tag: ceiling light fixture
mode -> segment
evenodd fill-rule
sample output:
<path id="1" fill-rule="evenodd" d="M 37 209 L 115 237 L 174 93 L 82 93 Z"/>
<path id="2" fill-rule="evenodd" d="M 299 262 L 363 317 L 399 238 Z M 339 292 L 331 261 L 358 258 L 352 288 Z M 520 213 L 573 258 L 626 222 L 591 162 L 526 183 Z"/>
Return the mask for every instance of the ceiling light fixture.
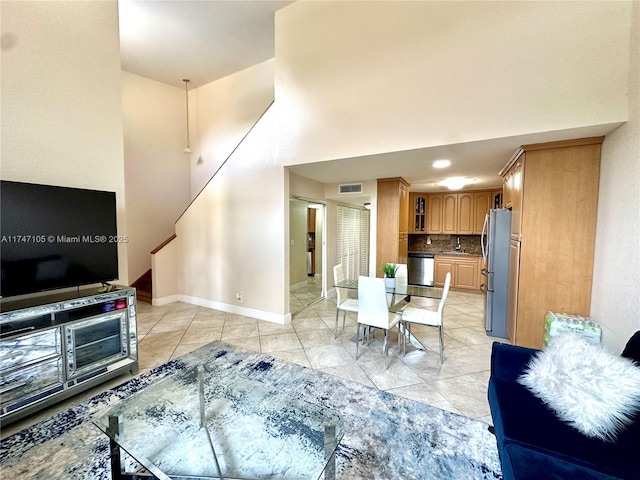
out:
<path id="1" fill-rule="evenodd" d="M 433 162 L 433 167 L 439 169 L 448 167 L 451 165 L 451 161 L 450 161 L 446 159 L 441 159 L 443 160 L 438 160 Z"/>
<path id="2" fill-rule="evenodd" d="M 186 136 L 187 141 L 185 149 L 184 148 L 183 153 L 192 153 L 190 146 L 189 123 L 189 110 L 188 87 L 188 83 L 191 81 L 188 79 L 184 79 L 181 81 L 185 82 L 185 87 L 186 109 Z"/>
<path id="3" fill-rule="evenodd" d="M 451 190 L 458 190 L 471 183 L 473 183 L 473 179 L 462 177 L 451 177 L 446 179 L 439 182 L 439 185 L 444 186 Z"/>

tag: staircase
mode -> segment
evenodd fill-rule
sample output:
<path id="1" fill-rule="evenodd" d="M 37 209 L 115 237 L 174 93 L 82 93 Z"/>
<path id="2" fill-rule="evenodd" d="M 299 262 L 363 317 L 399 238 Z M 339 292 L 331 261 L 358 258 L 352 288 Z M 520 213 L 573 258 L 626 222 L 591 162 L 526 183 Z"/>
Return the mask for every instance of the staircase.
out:
<path id="1" fill-rule="evenodd" d="M 150 269 L 141 276 L 141 277 L 136 280 L 131 286 L 136 288 L 137 301 L 141 301 L 152 304 L 152 270 Z"/>

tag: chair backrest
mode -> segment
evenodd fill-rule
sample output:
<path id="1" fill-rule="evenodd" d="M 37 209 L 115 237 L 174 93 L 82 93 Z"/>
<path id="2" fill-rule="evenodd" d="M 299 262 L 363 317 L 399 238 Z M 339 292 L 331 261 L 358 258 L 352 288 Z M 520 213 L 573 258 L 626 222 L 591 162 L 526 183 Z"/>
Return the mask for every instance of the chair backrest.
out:
<path id="1" fill-rule="evenodd" d="M 392 264 L 397 267 L 395 277 L 395 287 L 396 291 L 400 293 L 405 292 L 408 285 L 408 275 L 407 264 Z M 389 307 L 392 306 L 395 299 L 395 294 L 387 293 L 387 302 Z"/>
<path id="2" fill-rule="evenodd" d="M 358 280 L 358 322 L 368 325 L 380 328 L 389 329 L 390 321 L 384 279 L 371 277 L 360 276 Z"/>
<path id="3" fill-rule="evenodd" d="M 451 280 L 451 273 L 447 272 L 443 289 L 443 294 L 440 300 L 438 307 L 438 313 L 441 321 L 442 321 L 442 317 L 444 305 L 449 291 Z"/>
<path id="4" fill-rule="evenodd" d="M 398 268 L 397 269 L 395 279 L 396 277 L 396 284 L 397 286 L 402 285 L 406 287 L 408 284 L 408 275 L 407 264 L 396 264 Z"/>
<path id="5" fill-rule="evenodd" d="M 338 264 L 333 267 L 334 285 L 336 285 L 340 282 L 345 280 L 344 270 L 342 264 Z M 348 294 L 345 289 L 339 288 L 336 287 L 337 297 L 337 305 L 339 306 L 348 298 Z"/>

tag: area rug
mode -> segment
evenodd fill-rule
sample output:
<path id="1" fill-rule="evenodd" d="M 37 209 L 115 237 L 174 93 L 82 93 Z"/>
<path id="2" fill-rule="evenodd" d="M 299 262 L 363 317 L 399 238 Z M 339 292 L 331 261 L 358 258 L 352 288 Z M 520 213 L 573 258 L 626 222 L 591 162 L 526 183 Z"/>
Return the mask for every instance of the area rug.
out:
<path id="1" fill-rule="evenodd" d="M 336 478 L 353 480 L 390 479 L 502 479 L 495 438 L 482 422 L 294 364 L 219 342 L 214 342 L 159 367 L 7 438 L 0 443 L 0 470 L 3 478 L 60 480 L 77 479 L 110 480 L 109 440 L 91 421 L 132 394 L 176 372 L 206 362 L 217 382 L 231 384 L 247 378 L 263 382 L 280 396 L 299 399 L 338 411 L 342 416 L 344 435 L 336 453 Z"/>

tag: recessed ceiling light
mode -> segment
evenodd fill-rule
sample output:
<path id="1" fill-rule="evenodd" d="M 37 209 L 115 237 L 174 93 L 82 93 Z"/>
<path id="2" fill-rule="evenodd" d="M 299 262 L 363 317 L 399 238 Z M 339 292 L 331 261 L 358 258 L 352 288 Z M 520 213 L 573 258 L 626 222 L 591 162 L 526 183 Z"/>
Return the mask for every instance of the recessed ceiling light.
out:
<path id="1" fill-rule="evenodd" d="M 450 177 L 446 179 L 439 182 L 439 185 L 444 186 L 451 190 L 458 190 L 469 184 L 473 183 L 473 179 L 462 177 Z"/>
<path id="2" fill-rule="evenodd" d="M 451 164 L 452 163 L 448 160 L 444 159 L 440 160 L 438 160 L 433 162 L 433 167 L 438 169 L 443 168 L 449 167 Z"/>

